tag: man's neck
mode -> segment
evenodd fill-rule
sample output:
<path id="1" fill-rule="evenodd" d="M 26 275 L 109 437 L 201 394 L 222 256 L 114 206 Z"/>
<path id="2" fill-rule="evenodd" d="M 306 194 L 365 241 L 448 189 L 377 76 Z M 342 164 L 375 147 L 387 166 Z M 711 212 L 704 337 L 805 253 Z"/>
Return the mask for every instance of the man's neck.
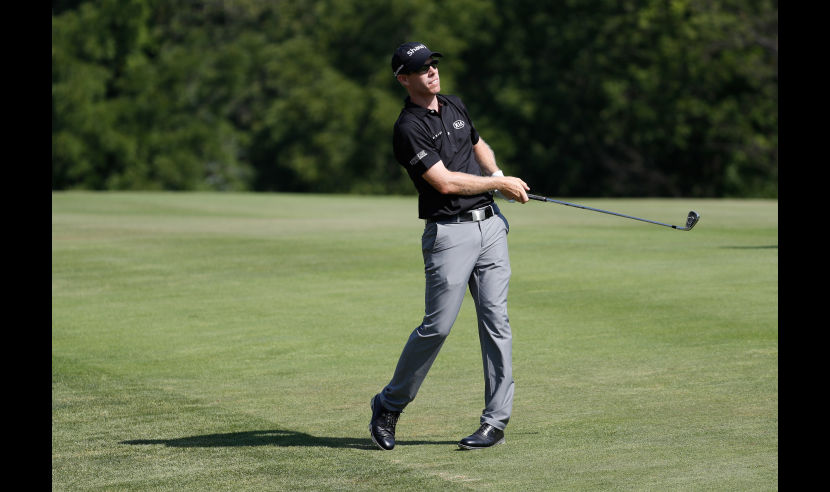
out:
<path id="1" fill-rule="evenodd" d="M 425 96 L 414 94 L 410 94 L 410 100 L 415 104 L 425 108 L 433 110 L 437 112 L 441 109 L 440 108 L 437 96 L 438 95 L 432 94 Z"/>

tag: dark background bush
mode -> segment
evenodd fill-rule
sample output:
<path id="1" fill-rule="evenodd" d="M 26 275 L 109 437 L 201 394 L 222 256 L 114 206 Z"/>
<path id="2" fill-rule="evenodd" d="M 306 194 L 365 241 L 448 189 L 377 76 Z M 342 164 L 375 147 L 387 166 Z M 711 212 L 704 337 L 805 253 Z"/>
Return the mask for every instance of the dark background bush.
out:
<path id="1" fill-rule="evenodd" d="M 440 2 L 405 0 L 297 0 L 267 1 L 104 0 L 52 2 L 52 190 L 238 190 L 357 193 L 411 193 L 415 190 L 391 153 L 391 129 L 406 94 L 391 75 L 390 53 L 402 41 L 417 40 L 445 54 L 441 67 L 442 91 L 463 97 L 482 136 L 490 143 L 506 173 L 521 176 L 539 193 L 563 196 L 778 197 L 778 2 L 749 0 L 616 0 L 457 0 Z"/>

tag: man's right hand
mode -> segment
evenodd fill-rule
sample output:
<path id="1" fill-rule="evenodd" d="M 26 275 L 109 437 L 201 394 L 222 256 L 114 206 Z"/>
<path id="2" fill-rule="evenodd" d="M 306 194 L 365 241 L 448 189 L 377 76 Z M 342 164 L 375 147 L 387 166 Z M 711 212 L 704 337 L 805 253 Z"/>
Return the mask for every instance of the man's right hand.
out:
<path id="1" fill-rule="evenodd" d="M 497 189 L 507 200 L 514 200 L 523 203 L 527 203 L 529 199 L 526 192 L 530 190 L 530 188 L 524 181 L 519 178 L 510 176 L 496 178 L 500 185 Z"/>

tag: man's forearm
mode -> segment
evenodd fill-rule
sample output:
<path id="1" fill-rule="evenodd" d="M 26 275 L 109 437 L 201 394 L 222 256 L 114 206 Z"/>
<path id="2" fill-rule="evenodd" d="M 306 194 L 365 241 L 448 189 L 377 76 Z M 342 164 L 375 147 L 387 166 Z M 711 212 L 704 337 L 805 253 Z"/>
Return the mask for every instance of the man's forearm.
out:
<path id="1" fill-rule="evenodd" d="M 473 195 L 498 190 L 507 200 L 516 200 L 525 204 L 528 200 L 526 193 L 529 188 L 525 182 L 518 178 L 514 177 L 489 177 L 479 176 L 458 172 L 453 172 L 447 171 L 440 186 L 433 184 L 439 192 L 446 194 Z"/>
<path id="2" fill-rule="evenodd" d="M 480 138 L 478 143 L 473 148 L 475 157 L 482 171 L 483 175 L 487 176 L 491 175 L 499 170 L 494 153 L 489 145 L 481 138 Z"/>
<path id="3" fill-rule="evenodd" d="M 482 176 L 447 170 L 442 161 L 440 161 L 433 165 L 422 175 L 425 180 L 439 192 L 443 194 L 472 195 L 498 190 L 508 199 L 514 199 L 524 203 L 528 200 L 525 191 L 530 189 L 525 182 L 516 177 L 494 176 Z"/>
<path id="4" fill-rule="evenodd" d="M 493 191 L 500 188 L 503 184 L 500 178 L 479 176 L 458 172 L 447 171 L 440 183 L 433 184 L 439 192 L 446 194 L 467 195 L 474 195 Z"/>

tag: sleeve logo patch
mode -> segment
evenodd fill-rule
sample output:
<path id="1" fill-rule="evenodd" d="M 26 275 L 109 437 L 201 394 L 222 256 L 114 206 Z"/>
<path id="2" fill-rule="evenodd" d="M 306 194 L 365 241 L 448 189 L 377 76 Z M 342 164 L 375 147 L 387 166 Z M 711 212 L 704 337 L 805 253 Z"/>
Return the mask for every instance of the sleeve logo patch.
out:
<path id="1" fill-rule="evenodd" d="M 421 150 L 410 160 L 409 164 L 411 165 L 427 156 L 427 152 L 425 150 Z"/>

